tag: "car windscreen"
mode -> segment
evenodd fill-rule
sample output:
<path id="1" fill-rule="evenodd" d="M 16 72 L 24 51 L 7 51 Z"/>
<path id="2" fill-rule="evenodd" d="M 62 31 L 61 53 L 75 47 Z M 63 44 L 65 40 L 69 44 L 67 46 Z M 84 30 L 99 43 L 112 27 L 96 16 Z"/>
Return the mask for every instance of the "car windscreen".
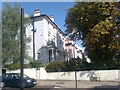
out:
<path id="1" fill-rule="evenodd" d="M 29 78 L 27 75 L 23 74 L 23 78 Z M 17 75 L 20 77 L 20 74 Z"/>

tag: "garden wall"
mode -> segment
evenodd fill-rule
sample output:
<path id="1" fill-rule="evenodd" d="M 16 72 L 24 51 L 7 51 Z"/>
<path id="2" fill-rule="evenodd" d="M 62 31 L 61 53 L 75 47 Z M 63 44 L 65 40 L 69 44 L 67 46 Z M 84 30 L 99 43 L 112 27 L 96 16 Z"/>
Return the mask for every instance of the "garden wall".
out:
<path id="1" fill-rule="evenodd" d="M 28 75 L 29 77 L 42 80 L 75 80 L 75 72 L 57 72 L 47 73 L 45 69 L 43 68 L 45 67 L 41 67 L 39 70 L 33 69 L 35 68 L 31 69 L 24 69 L 24 74 Z M 120 70 L 93 70 L 91 71 L 77 71 L 77 80 L 83 80 L 88 81 L 92 80 L 93 77 L 98 77 L 96 78 L 101 80 L 99 81 L 117 81 L 119 80 L 120 72 L 119 74 Z M 20 73 L 20 70 L 8 71 L 7 69 L 7 73 L 13 72 L 18 73 Z"/>

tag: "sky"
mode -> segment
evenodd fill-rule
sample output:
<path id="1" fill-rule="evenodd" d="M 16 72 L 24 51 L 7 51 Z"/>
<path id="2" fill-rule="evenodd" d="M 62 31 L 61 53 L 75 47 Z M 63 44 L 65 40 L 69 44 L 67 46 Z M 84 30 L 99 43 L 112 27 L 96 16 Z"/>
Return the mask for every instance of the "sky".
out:
<path id="1" fill-rule="evenodd" d="M 40 10 L 40 14 L 46 14 L 48 16 L 53 15 L 54 17 L 54 21 L 55 19 L 54 23 L 55 22 L 57 26 L 59 26 L 60 29 L 64 32 L 66 29 L 65 25 L 64 27 L 65 23 L 65 19 L 67 14 L 67 10 L 65 9 L 71 8 L 76 4 L 73 2 L 19 2 L 18 4 L 22 7 L 20 8 L 24 8 L 24 12 L 31 16 L 32 15 L 33 15 L 34 10 L 39 9 Z M 81 45 L 81 41 L 77 41 L 77 43 L 81 48 L 82 46 Z M 13 2 L 12 2 L 8 2 L 10 3 L 13 8 L 15 3 Z M 4 9 L 4 3 L 2 3 L 2 9 Z"/>

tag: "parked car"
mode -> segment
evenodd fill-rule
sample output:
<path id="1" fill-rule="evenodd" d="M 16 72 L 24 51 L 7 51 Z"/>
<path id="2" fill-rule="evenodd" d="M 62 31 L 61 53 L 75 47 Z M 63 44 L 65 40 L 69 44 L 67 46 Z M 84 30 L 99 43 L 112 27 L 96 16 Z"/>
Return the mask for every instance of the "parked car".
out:
<path id="1" fill-rule="evenodd" d="M 0 86 L 3 87 L 20 87 L 20 73 L 6 73 L 2 75 L 1 74 L 0 81 Z M 23 80 L 24 78 L 23 82 L 24 80 L 23 87 L 34 87 L 32 86 L 36 85 L 36 80 L 27 76 L 28 75 L 23 75 Z"/>

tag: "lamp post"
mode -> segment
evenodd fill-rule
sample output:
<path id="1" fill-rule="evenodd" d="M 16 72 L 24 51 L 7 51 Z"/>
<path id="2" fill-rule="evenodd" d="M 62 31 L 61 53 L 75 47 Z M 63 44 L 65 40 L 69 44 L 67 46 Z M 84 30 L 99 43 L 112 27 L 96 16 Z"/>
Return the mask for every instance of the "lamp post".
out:
<path id="1" fill-rule="evenodd" d="M 75 84 L 77 90 L 77 77 L 76 66 L 76 59 L 75 61 L 75 67 L 74 65 L 75 71 Z M 74 54 L 74 60 L 75 58 L 75 50 L 73 48 Z M 74 42 L 74 46 L 75 48 L 75 44 Z"/>
<path id="2" fill-rule="evenodd" d="M 75 79 L 76 89 L 77 87 L 77 77 L 76 66 L 75 67 Z M 76 61 L 75 60 L 75 62 L 76 62 Z"/>
<path id="3" fill-rule="evenodd" d="M 23 36 L 24 38 L 24 33 L 23 28 L 24 30 L 23 26 L 24 28 L 24 10 L 25 9 L 21 8 L 21 54 L 20 59 L 21 57 L 20 65 L 21 69 L 20 67 L 20 90 L 24 90 L 23 83 L 24 83 L 23 80 L 23 70 L 24 56 L 24 40 Z"/>

